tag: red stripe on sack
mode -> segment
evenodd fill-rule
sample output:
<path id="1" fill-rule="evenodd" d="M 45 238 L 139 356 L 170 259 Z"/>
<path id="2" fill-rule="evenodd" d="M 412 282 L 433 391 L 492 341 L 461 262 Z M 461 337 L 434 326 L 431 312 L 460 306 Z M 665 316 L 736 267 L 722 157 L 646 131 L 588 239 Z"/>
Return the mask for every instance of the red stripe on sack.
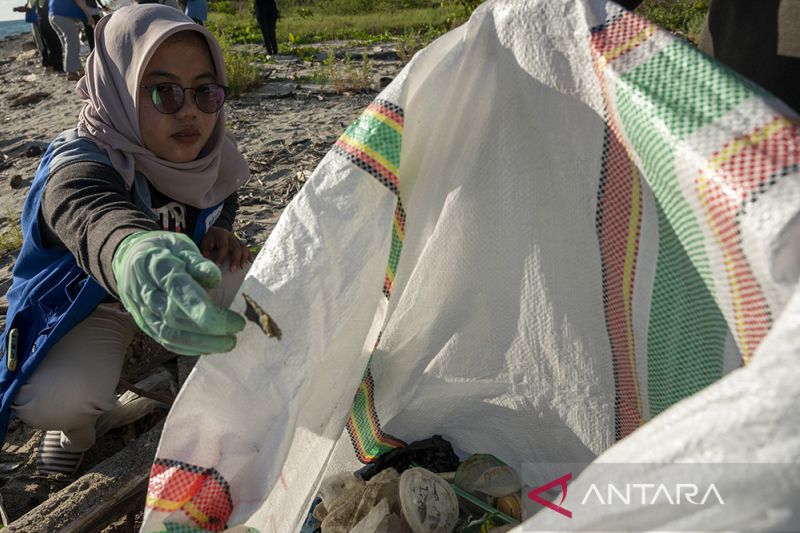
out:
<path id="1" fill-rule="evenodd" d="M 608 129 L 606 159 L 604 163 L 604 180 L 599 208 L 602 212 L 602 217 L 598 222 L 600 250 L 603 267 L 603 278 L 607 326 L 612 353 L 616 388 L 617 439 L 625 437 L 641 425 L 642 416 L 635 365 L 635 346 L 632 337 L 632 291 L 635 274 L 635 260 L 631 267 L 631 278 L 628 283 L 628 298 L 625 297 L 625 266 L 628 249 L 630 219 L 633 215 L 632 205 L 637 201 L 641 206 L 641 194 L 635 199 L 631 180 L 639 178 L 631 172 L 632 164 L 624 147 L 615 133 Z M 635 250 L 638 252 L 641 211 L 636 221 Z"/>
<path id="2" fill-rule="evenodd" d="M 205 477 L 200 473 L 189 472 L 177 466 L 171 466 L 152 464 L 148 489 L 148 495 L 153 499 L 181 503 L 187 501 L 200 490 Z M 173 509 L 160 508 L 156 505 L 151 508 L 162 511 L 172 511 Z"/>
<path id="3" fill-rule="evenodd" d="M 590 37 L 590 42 L 596 53 L 603 56 L 629 43 L 638 35 L 652 25 L 648 20 L 640 16 L 630 12 L 626 12 L 617 18 L 609 22 L 599 30 L 592 33 Z M 640 45 L 636 44 L 634 48 Z"/>
<path id="4" fill-rule="evenodd" d="M 374 102 L 369 105 L 367 109 L 371 109 L 391 119 L 400 126 L 404 126 L 404 117 L 401 115 L 393 111 L 389 108 L 379 103 Z"/>
<path id="5" fill-rule="evenodd" d="M 340 139 L 336 141 L 336 146 L 359 159 L 382 176 L 389 180 L 392 185 L 399 191 L 399 184 L 396 176 L 385 167 L 370 156 L 357 148 L 348 144 Z"/>

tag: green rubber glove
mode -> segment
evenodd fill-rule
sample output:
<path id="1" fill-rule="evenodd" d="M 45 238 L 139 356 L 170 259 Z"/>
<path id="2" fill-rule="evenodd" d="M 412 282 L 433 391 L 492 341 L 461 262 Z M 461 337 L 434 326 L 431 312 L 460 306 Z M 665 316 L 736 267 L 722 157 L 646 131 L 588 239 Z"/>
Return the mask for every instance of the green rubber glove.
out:
<path id="1" fill-rule="evenodd" d="M 243 329 L 245 321 L 242 316 L 213 304 L 205 289 L 217 286 L 221 279 L 221 272 L 215 264 L 202 256 L 195 243 L 185 234 L 161 231 L 150 231 L 131 234 L 119 244 L 112 259 L 112 269 L 116 279 L 119 297 L 123 305 L 143 331 L 169 350 L 184 355 L 229 352 L 236 344 L 235 334 Z"/>

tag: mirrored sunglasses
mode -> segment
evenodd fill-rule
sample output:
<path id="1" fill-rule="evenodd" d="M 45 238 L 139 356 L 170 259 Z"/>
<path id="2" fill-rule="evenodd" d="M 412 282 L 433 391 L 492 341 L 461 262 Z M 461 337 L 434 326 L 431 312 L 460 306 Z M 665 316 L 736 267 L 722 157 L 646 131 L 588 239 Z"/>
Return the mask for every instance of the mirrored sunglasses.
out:
<path id="1" fill-rule="evenodd" d="M 204 84 L 197 87 L 182 87 L 175 83 L 161 83 L 142 87 L 149 92 L 151 100 L 156 110 L 164 114 L 173 114 L 179 111 L 184 104 L 186 91 L 191 90 L 193 100 L 200 111 L 211 114 L 221 110 L 226 98 L 227 87 L 214 83 Z"/>

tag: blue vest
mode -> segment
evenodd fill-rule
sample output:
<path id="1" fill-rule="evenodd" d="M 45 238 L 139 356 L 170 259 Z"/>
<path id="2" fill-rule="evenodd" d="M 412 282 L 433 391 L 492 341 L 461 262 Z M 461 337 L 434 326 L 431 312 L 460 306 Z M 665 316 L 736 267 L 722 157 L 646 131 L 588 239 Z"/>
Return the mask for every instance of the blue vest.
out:
<path id="1" fill-rule="evenodd" d="M 84 23 L 88 22 L 85 14 L 73 0 L 49 0 L 49 15 L 57 15 L 79 20 Z"/>
<path id="2" fill-rule="evenodd" d="M 6 327 L 0 341 L 0 443 L 3 439 L 11 414 L 11 405 L 20 388 L 30 377 L 53 345 L 57 342 L 74 326 L 88 316 L 108 294 L 99 284 L 78 266 L 74 256 L 65 249 L 46 248 L 42 240 L 38 216 L 42 195 L 48 176 L 65 165 L 79 161 L 91 161 L 112 166 L 107 153 L 93 142 L 77 136 L 77 130 L 64 131 L 49 146 L 40 163 L 23 207 L 21 223 L 23 234 L 23 244 L 15 263 L 11 289 L 7 292 L 8 306 Z M 133 188 L 134 204 L 154 220 L 158 217 L 150 207 L 149 187 L 143 175 L 137 173 Z M 199 212 L 193 236 L 197 244 L 222 211 L 221 203 Z M 14 350 L 9 351 L 9 341 L 16 346 Z"/>
<path id="3" fill-rule="evenodd" d="M 208 5 L 207 0 L 187 0 L 186 3 L 185 14 L 191 18 L 203 21 L 207 20 L 208 16 Z"/>

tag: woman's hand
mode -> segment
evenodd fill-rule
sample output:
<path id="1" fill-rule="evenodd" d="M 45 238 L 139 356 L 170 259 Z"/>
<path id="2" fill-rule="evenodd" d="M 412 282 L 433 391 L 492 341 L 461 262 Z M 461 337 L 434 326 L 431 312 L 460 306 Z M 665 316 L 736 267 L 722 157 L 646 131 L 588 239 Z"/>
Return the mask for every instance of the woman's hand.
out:
<path id="1" fill-rule="evenodd" d="M 234 272 L 240 268 L 244 268 L 247 263 L 252 263 L 253 257 L 249 249 L 231 232 L 218 227 L 212 226 L 207 232 L 200 242 L 200 249 L 203 256 L 213 261 L 220 267 L 224 264 L 230 253 L 231 257 L 231 262 L 230 271 Z"/>
<path id="2" fill-rule="evenodd" d="M 212 262 L 202 257 L 196 245 L 187 235 L 165 231 L 134 232 L 119 244 L 113 255 L 112 267 L 120 300 L 135 322 L 145 333 L 170 350 L 183 355 L 230 352 L 236 344 L 236 334 L 244 328 L 245 320 L 241 315 L 215 305 L 206 290 L 218 286 L 221 280 L 221 270 Z"/>

